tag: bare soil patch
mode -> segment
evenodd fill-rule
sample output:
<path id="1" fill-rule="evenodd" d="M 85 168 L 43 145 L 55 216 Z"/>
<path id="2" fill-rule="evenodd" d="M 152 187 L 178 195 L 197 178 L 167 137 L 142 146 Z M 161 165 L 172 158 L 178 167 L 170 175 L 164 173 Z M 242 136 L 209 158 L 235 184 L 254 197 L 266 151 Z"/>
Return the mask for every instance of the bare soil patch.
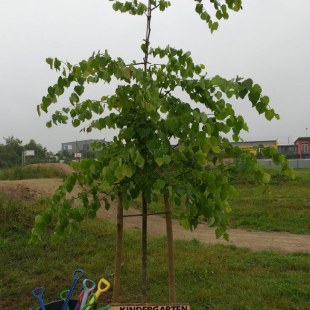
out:
<path id="1" fill-rule="evenodd" d="M 58 186 L 62 184 L 62 180 L 57 178 L 53 179 L 32 179 L 22 180 L 4 181 L 0 181 L 0 192 L 5 192 L 11 196 L 15 199 L 26 200 L 31 200 L 39 198 L 48 197 L 58 188 Z"/>
<path id="2" fill-rule="evenodd" d="M 204 244 L 213 244 L 234 245 L 240 247 L 248 248 L 255 251 L 264 250 L 272 250 L 277 252 L 288 253 L 301 252 L 310 253 L 310 235 L 299 235 L 283 232 L 272 232 L 252 231 L 241 229 L 232 229 L 228 230 L 230 240 L 228 242 L 223 239 L 216 239 L 214 229 L 205 224 L 199 224 L 197 228 L 193 231 L 186 230 L 181 226 L 177 220 L 173 220 L 173 232 L 175 240 L 197 240 Z M 165 221 L 164 217 L 153 215 L 148 217 L 148 233 L 159 236 L 165 236 L 166 232 Z M 124 217 L 124 227 L 131 228 L 141 229 L 141 223 L 142 219 L 139 215 L 134 217 Z M 98 216 L 102 218 L 106 218 L 115 223 L 116 223 L 116 208 L 111 207 L 109 211 L 107 211 L 103 208 L 98 211 Z M 136 215 L 141 213 L 141 211 L 130 207 L 129 211 L 124 211 L 124 215 Z"/>

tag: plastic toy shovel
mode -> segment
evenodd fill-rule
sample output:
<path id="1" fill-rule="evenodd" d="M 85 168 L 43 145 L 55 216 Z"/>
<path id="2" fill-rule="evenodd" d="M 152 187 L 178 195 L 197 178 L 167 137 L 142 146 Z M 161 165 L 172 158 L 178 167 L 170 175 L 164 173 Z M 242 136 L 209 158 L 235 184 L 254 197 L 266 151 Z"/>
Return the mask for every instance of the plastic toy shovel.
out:
<path id="1" fill-rule="evenodd" d="M 68 305 L 74 290 L 76 286 L 78 281 L 84 276 L 85 272 L 84 270 L 80 269 L 76 269 L 73 273 L 73 281 L 68 293 L 67 297 L 62 306 L 61 310 L 65 310 L 66 309 Z"/>
<path id="2" fill-rule="evenodd" d="M 102 278 L 101 278 L 98 283 L 97 291 L 95 293 L 96 298 L 98 299 L 101 294 L 109 290 L 110 286 L 110 284 L 106 279 Z M 93 301 L 91 297 L 90 299 L 91 303 Z M 87 310 L 90 310 L 90 307 L 88 307 Z"/>
<path id="3" fill-rule="evenodd" d="M 96 285 L 96 283 L 92 280 L 88 279 L 84 279 L 83 284 L 84 292 L 80 308 L 82 309 L 86 304 L 88 299 L 89 294 L 95 289 Z"/>
<path id="4" fill-rule="evenodd" d="M 39 300 L 39 302 L 41 310 L 46 310 L 45 305 L 43 301 L 44 289 L 43 287 L 36 287 L 34 290 L 33 288 L 32 295 Z"/>

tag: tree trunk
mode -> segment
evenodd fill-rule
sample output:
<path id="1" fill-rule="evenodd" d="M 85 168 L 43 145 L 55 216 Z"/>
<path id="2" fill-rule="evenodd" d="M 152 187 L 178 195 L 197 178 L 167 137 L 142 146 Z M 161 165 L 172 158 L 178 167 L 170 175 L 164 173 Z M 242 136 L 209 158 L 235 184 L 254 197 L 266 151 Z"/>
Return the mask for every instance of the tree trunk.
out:
<path id="1" fill-rule="evenodd" d="M 142 293 L 142 302 L 145 303 L 147 302 L 147 285 L 148 287 L 147 278 L 147 203 L 143 192 L 142 195 Z"/>
<path id="2" fill-rule="evenodd" d="M 116 247 L 115 268 L 114 284 L 113 289 L 113 303 L 119 303 L 120 301 L 121 278 L 121 270 L 122 258 L 123 236 L 123 213 L 122 196 L 120 192 L 118 194 L 117 215 L 117 236 Z"/>
<path id="3" fill-rule="evenodd" d="M 174 264 L 174 257 L 173 240 L 172 219 L 172 214 L 171 207 L 169 201 L 168 193 L 167 191 L 164 195 L 164 200 L 166 216 L 166 230 L 167 238 L 168 260 L 168 273 L 169 295 L 169 302 L 174 303 L 176 302 L 175 275 Z"/>
<path id="4" fill-rule="evenodd" d="M 147 275 L 147 211 L 148 213 L 147 207 L 147 203 L 144 192 L 142 192 L 142 257 L 141 278 L 142 284 L 141 286 L 142 302 L 145 303 L 147 302 L 147 292 L 148 288 Z M 151 26 L 152 8 L 151 10 L 152 4 L 152 0 L 148 0 L 147 8 L 147 12 L 146 16 L 147 16 L 146 28 L 145 45 L 145 51 L 143 60 L 144 64 L 144 71 L 147 72 L 148 66 L 149 49 L 150 41 Z"/>

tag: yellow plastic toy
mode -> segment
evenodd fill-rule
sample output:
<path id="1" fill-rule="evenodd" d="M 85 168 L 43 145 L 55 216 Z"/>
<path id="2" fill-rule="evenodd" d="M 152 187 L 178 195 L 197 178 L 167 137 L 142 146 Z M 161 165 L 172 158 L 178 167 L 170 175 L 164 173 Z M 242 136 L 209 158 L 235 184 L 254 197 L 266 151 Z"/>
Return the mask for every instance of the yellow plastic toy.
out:
<path id="1" fill-rule="evenodd" d="M 95 296 L 98 301 L 99 296 L 105 292 L 109 290 L 111 285 L 110 284 L 106 279 L 102 278 L 101 278 L 98 283 L 97 287 L 97 291 L 95 292 Z M 91 305 L 94 301 L 92 300 L 93 298 L 93 296 L 90 300 Z M 88 310 L 92 309 L 89 307 L 85 309 Z"/>

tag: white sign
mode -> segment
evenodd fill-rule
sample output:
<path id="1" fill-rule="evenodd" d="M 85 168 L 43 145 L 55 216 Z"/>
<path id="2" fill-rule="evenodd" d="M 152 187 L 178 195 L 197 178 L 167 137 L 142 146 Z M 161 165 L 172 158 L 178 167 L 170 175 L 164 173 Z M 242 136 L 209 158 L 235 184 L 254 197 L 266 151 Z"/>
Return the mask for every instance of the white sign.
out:
<path id="1" fill-rule="evenodd" d="M 24 156 L 34 156 L 35 155 L 35 151 L 33 150 L 27 150 L 25 151 L 24 152 Z"/>
<path id="2" fill-rule="evenodd" d="M 188 304 L 111 304 L 109 308 L 109 310 L 190 310 L 190 305 Z"/>
<path id="3" fill-rule="evenodd" d="M 82 156 L 82 154 L 80 153 L 75 153 L 74 156 L 74 158 L 81 158 Z"/>
<path id="4" fill-rule="evenodd" d="M 63 147 L 64 150 L 72 150 L 72 145 L 69 144 L 65 144 Z"/>

